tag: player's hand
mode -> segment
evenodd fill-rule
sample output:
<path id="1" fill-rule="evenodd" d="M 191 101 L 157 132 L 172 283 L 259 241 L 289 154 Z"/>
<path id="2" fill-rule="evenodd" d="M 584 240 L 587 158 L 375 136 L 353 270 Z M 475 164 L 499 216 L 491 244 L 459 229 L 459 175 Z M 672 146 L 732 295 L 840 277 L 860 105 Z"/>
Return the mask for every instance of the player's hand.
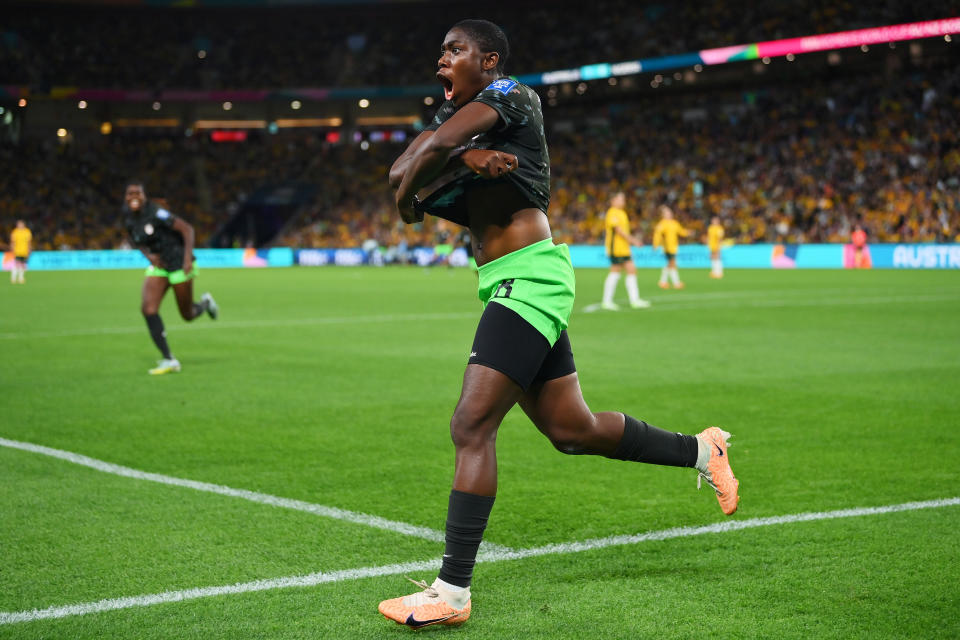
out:
<path id="1" fill-rule="evenodd" d="M 193 262 L 192 258 L 185 257 L 183 265 L 183 270 L 186 275 L 189 275 L 192 270 Z"/>
<path id="2" fill-rule="evenodd" d="M 147 258 L 151 265 L 158 268 L 161 268 L 160 259 L 159 254 L 151 253 L 146 255 Z"/>
<path id="3" fill-rule="evenodd" d="M 413 196 L 409 196 L 401 195 L 398 190 L 396 205 L 401 218 L 406 224 L 413 224 L 423 221 L 423 213 L 415 210 L 413 200 Z"/>
<path id="4" fill-rule="evenodd" d="M 483 178 L 496 178 L 516 170 L 518 163 L 518 158 L 513 154 L 501 151 L 491 150 L 471 149 L 461 153 L 461 159 L 465 165 Z"/>

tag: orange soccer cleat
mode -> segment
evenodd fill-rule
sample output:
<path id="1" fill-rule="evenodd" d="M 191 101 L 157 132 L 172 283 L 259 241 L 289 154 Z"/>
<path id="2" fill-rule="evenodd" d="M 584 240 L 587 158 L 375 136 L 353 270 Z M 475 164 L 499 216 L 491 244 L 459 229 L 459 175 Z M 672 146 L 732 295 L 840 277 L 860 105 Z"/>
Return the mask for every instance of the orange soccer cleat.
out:
<path id="1" fill-rule="evenodd" d="M 701 478 L 707 482 L 716 492 L 719 503 L 725 515 L 731 515 L 736 512 L 740 498 L 738 494 L 739 483 L 732 472 L 727 452 L 729 439 L 731 434 L 717 427 L 709 427 L 697 435 L 711 450 L 706 472 L 700 472 L 697 483 L 699 489 Z"/>
<path id="2" fill-rule="evenodd" d="M 662 289 L 669 289 L 669 285 L 668 283 L 663 281 L 658 281 L 658 286 Z"/>
<path id="3" fill-rule="evenodd" d="M 471 605 L 469 588 L 457 593 L 450 592 L 436 582 L 432 585 L 406 578 L 424 590 L 407 596 L 382 601 L 378 608 L 382 615 L 400 624 L 404 624 L 414 629 L 419 629 L 436 624 L 455 625 L 465 622 L 470 617 Z"/>
<path id="4" fill-rule="evenodd" d="M 679 281 L 674 284 L 674 288 L 677 289 L 683 289 L 685 288 L 685 284 L 683 282 Z"/>

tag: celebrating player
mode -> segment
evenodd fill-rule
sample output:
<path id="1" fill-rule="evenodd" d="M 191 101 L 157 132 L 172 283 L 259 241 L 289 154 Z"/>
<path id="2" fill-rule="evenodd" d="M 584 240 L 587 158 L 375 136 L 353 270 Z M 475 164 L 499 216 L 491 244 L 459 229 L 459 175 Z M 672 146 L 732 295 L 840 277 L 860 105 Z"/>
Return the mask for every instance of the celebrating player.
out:
<path id="1" fill-rule="evenodd" d="M 676 264 L 676 257 L 679 246 L 679 237 L 687 237 L 689 233 L 674 217 L 673 211 L 667 205 L 661 205 L 659 209 L 662 219 L 655 225 L 653 243 L 654 248 L 662 247 L 668 263 L 662 270 L 658 285 L 664 289 L 669 287 L 667 280 L 669 278 L 675 288 L 681 289 L 685 286 L 679 279 Z"/>
<path id="2" fill-rule="evenodd" d="M 721 244 L 724 237 L 724 229 L 718 216 L 713 216 L 707 234 L 707 242 L 710 253 L 711 267 L 710 278 L 719 279 L 723 277 L 723 268 L 721 256 Z"/>
<path id="3" fill-rule="evenodd" d="M 477 553 L 497 489 L 496 435 L 503 417 L 518 402 L 535 426 L 563 453 L 601 455 L 609 458 L 698 469 L 716 490 L 723 511 L 731 515 L 737 508 L 739 486 L 728 464 L 726 432 L 713 426 L 694 436 L 663 430 L 619 412 L 592 413 L 583 398 L 566 329 L 574 300 L 574 274 L 567 246 L 554 244 L 548 219 L 550 165 L 539 98 L 534 91 L 503 74 L 509 48 L 503 30 L 486 20 L 464 20 L 451 27 L 442 44 L 438 74 L 447 98 L 432 122 L 395 162 L 389 174 L 401 218 L 408 224 L 423 219 L 415 194 L 430 182 L 465 144 L 473 146 L 460 157 L 480 177 L 465 187 L 461 222 L 469 226 L 479 271 L 479 296 L 485 304 L 465 371 L 461 394 L 449 426 L 455 447 L 455 472 L 447 510 L 446 545 L 439 576 L 432 584 L 417 583 L 423 591 L 381 602 L 378 609 L 384 616 L 414 628 L 437 624 L 459 624 L 471 613 L 470 585 Z"/>
<path id="4" fill-rule="evenodd" d="M 134 180 L 126 184 L 124 202 L 125 225 L 132 241 L 150 262 L 143 287 L 141 310 L 145 318 L 151 337 L 163 356 L 156 367 L 149 370 L 150 375 L 159 375 L 181 371 L 181 363 L 172 355 L 167 342 L 163 322 L 158 313 L 161 302 L 168 288 L 173 287 L 179 311 L 184 320 L 189 322 L 205 312 L 214 320 L 218 315 L 218 307 L 210 293 L 204 293 L 199 303 L 193 301 L 193 280 L 198 272 L 193 263 L 194 229 L 190 224 L 153 202 L 147 200 L 143 183 Z"/>
<path id="5" fill-rule="evenodd" d="M 25 272 L 30 253 L 32 249 L 32 234 L 23 220 L 17 220 L 15 228 L 11 233 L 10 240 L 11 249 L 14 255 L 14 263 L 11 272 L 11 283 L 25 284 Z"/>
<path id="6" fill-rule="evenodd" d="M 628 216 L 625 210 L 626 198 L 624 192 L 616 192 L 611 200 L 611 205 L 606 214 L 605 223 L 605 245 L 607 254 L 611 262 L 610 270 L 605 280 L 601 308 L 611 310 L 619 310 L 618 304 L 614 303 L 613 298 L 622 270 L 626 269 L 627 275 L 625 281 L 631 308 L 645 308 L 650 306 L 649 301 L 640 298 L 637 285 L 636 268 L 631 255 L 631 246 L 642 246 L 641 241 L 630 235 Z"/>

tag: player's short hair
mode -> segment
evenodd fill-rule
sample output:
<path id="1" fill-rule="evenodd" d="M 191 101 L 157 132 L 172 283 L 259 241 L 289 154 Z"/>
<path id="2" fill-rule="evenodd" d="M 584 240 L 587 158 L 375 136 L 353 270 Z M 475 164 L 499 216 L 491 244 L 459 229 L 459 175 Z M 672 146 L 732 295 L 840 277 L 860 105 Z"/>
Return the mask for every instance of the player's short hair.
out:
<path id="1" fill-rule="evenodd" d="M 465 19 L 456 23 L 452 28 L 458 28 L 464 31 L 472 40 L 478 44 L 483 53 L 495 52 L 500 55 L 496 69 L 500 74 L 505 74 L 505 66 L 510 53 L 508 40 L 504 32 L 498 25 L 483 19 Z"/>
<path id="2" fill-rule="evenodd" d="M 131 186 L 138 186 L 142 188 L 145 193 L 145 185 L 143 181 L 139 179 L 135 178 L 130 178 L 124 182 L 124 191 Z"/>

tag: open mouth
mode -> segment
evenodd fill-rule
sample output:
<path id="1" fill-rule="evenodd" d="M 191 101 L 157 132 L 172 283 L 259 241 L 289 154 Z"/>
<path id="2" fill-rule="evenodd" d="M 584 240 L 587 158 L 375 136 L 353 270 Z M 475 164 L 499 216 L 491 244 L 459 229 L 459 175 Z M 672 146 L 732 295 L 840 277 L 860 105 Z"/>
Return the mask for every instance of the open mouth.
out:
<path id="1" fill-rule="evenodd" d="M 444 90 L 444 96 L 446 100 L 451 100 L 453 96 L 453 82 L 449 79 L 442 75 L 443 74 L 438 73 L 437 76 L 443 86 Z"/>

